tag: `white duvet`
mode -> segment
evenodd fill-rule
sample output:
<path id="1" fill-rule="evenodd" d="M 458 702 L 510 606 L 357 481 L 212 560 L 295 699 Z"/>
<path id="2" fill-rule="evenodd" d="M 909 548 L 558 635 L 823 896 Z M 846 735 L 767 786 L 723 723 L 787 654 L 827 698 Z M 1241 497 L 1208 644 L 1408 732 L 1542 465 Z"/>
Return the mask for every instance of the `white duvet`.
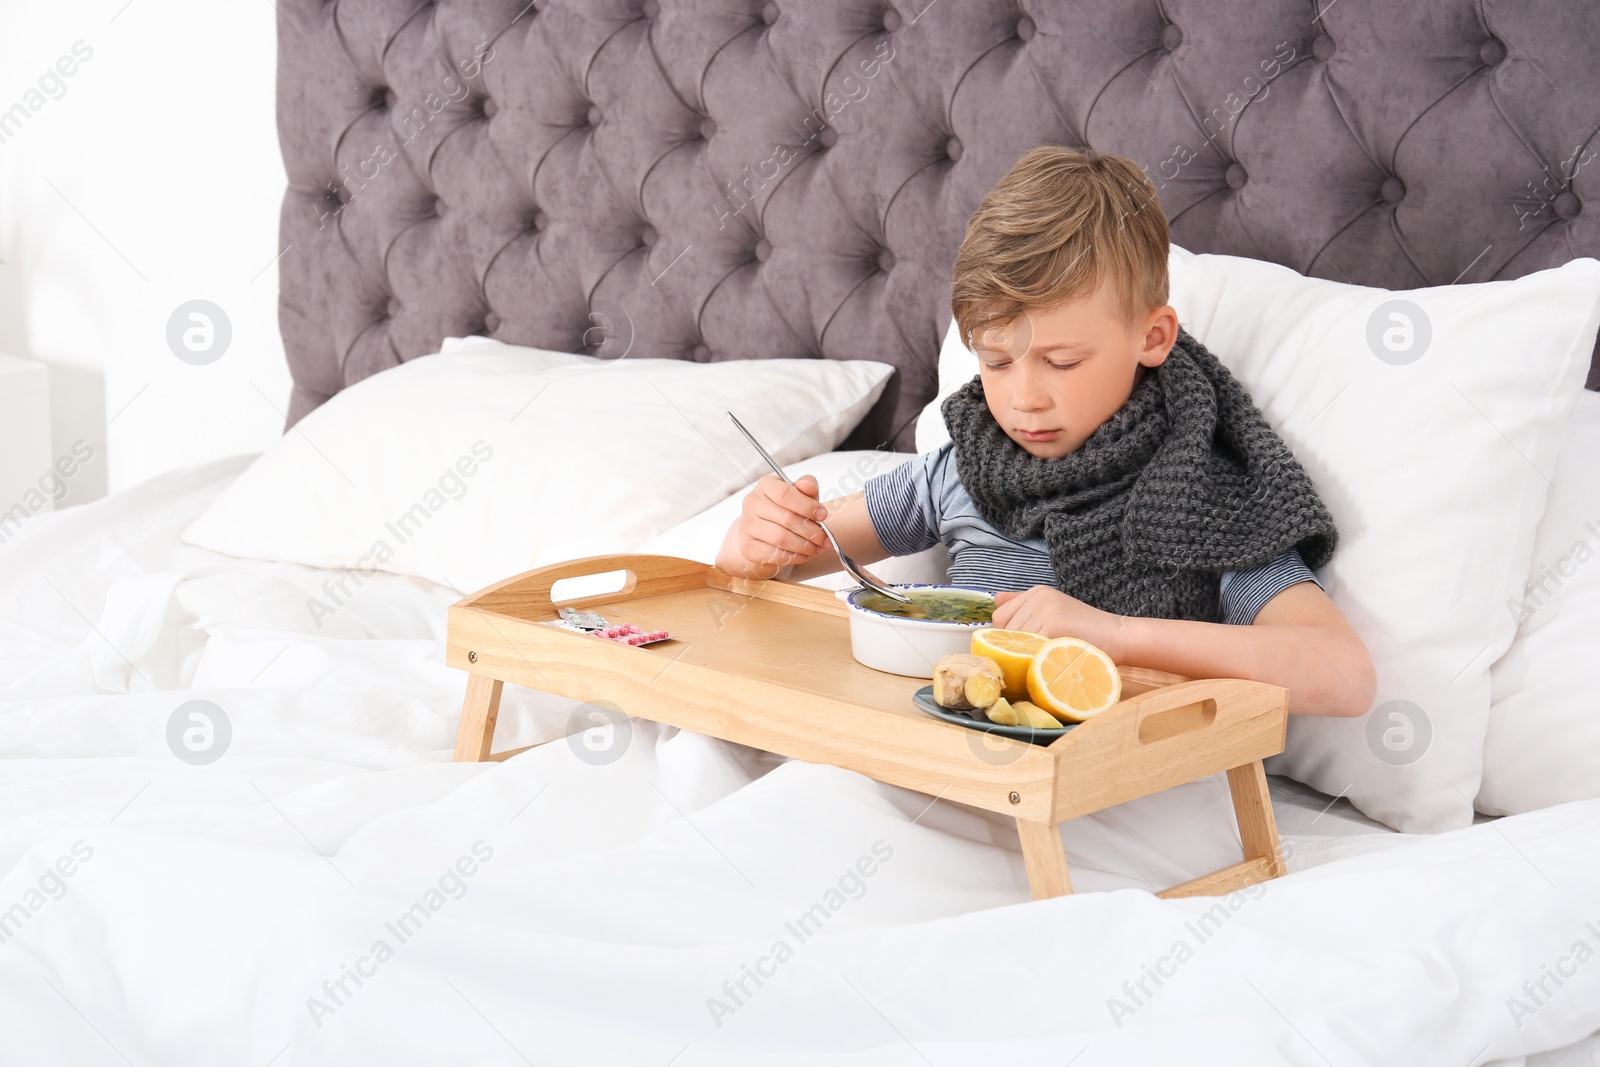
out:
<path id="1" fill-rule="evenodd" d="M 1475 1064 L 1530 1056 L 1540 1064 L 1594 1063 L 1600 1021 L 1600 801 L 1568 805 L 1424 839 L 1390 833 L 1308 789 L 1273 780 L 1291 875 L 1226 897 L 1164 902 L 1146 892 L 1236 861 L 1239 850 L 1224 783 L 1213 778 L 1063 826 L 1077 896 L 1033 903 L 1010 819 L 642 721 L 538 747 L 502 764 L 449 763 L 465 676 L 443 664 L 444 609 L 460 592 L 391 574 L 356 582 L 328 570 L 235 560 L 178 544 L 176 534 L 249 460 L 243 457 L 177 472 L 94 504 L 42 517 L 0 553 L 0 1064 L 24 1064 L 800 1064 Z M 565 735 L 574 701 L 508 687 L 496 748 Z M 174 714 L 197 699 L 221 709 L 207 721 Z"/>

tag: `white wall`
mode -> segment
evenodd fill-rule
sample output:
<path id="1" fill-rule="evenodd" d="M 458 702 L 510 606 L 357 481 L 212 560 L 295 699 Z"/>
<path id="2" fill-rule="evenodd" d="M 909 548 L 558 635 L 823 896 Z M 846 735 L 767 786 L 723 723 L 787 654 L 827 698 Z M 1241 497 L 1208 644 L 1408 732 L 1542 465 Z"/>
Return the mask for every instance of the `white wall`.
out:
<path id="1" fill-rule="evenodd" d="M 96 0 L 67 4 L 0 0 L 0 124 L 14 105 L 13 128 L 0 127 L 0 350 L 50 366 L 53 451 L 64 456 L 80 438 L 96 450 L 58 506 L 83 502 L 177 467 L 264 448 L 281 434 L 290 382 L 277 325 L 277 218 L 285 184 L 274 119 L 275 17 L 271 4 L 190 0 Z M 178 306 L 196 298 L 212 301 L 231 319 L 232 341 L 222 357 L 205 366 L 181 361 L 168 346 L 167 321 Z"/>

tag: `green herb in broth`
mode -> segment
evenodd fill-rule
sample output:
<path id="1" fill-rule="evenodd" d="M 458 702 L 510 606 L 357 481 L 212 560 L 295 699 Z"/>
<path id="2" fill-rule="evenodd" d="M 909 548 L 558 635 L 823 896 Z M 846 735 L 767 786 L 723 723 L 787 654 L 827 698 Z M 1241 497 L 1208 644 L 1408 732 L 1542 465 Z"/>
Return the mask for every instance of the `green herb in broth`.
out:
<path id="1" fill-rule="evenodd" d="M 871 594 L 858 598 L 857 602 L 862 608 L 883 614 L 910 619 L 964 623 L 991 623 L 995 604 L 993 597 L 982 593 L 945 590 L 901 589 L 902 593 L 911 598 L 911 603 L 902 603 L 878 594 Z"/>

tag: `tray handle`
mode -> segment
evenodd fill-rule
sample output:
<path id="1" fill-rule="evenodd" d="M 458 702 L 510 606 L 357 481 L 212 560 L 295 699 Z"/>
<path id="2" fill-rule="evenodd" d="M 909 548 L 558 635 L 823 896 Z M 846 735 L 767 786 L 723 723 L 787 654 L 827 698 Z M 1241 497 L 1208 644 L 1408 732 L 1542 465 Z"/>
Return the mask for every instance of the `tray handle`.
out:
<path id="1" fill-rule="evenodd" d="M 1287 688 L 1248 679 L 1221 678 L 1189 680 L 1143 692 L 1119 703 L 1116 707 L 1090 718 L 1052 743 L 1050 747 L 1084 743 L 1090 735 L 1113 745 L 1135 748 L 1203 730 L 1226 730 L 1237 722 L 1255 717 L 1287 703 Z M 1193 708 L 1185 715 L 1167 714 Z"/>
<path id="2" fill-rule="evenodd" d="M 581 558 L 530 570 L 485 588 L 462 603 L 467 606 L 526 617 L 554 615 L 558 606 L 581 608 L 592 604 L 611 603 L 681 590 L 700 588 L 707 585 L 706 574 L 714 568 L 707 564 L 670 556 L 635 554 L 611 554 Z M 556 601 L 552 596 L 553 584 L 563 579 L 604 573 L 617 570 L 626 571 L 622 587 L 615 591 Z"/>

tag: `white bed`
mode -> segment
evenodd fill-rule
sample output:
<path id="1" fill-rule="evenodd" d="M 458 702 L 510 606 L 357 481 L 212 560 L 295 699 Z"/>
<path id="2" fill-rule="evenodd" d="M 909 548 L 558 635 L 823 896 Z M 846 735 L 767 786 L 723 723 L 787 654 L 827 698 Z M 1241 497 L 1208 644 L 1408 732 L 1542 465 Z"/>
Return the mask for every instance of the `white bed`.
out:
<path id="1" fill-rule="evenodd" d="M 0 850 L 0 1062 L 36 1064 L 709 1063 L 1015 1064 L 1240 1063 L 1355 1064 L 1594 1063 L 1600 1054 L 1600 894 L 1600 800 L 1564 805 L 1433 836 L 1399 835 L 1303 785 L 1272 779 L 1291 875 L 1226 897 L 1163 901 L 1146 892 L 1235 861 L 1239 847 L 1224 784 L 1211 779 L 1065 824 L 1076 896 L 1033 903 L 1010 819 L 637 720 L 628 739 L 591 732 L 491 764 L 449 762 L 466 676 L 443 665 L 444 608 L 461 593 L 420 579 L 380 574 L 320 627 L 305 606 L 332 571 L 230 558 L 179 543 L 177 535 L 251 460 L 239 457 L 178 471 L 92 504 L 38 518 L 0 552 Z M 222 707 L 233 733 L 223 757 L 207 767 L 175 760 L 166 735 L 175 708 L 194 698 Z M 574 701 L 508 688 L 497 748 L 564 736 Z"/>

